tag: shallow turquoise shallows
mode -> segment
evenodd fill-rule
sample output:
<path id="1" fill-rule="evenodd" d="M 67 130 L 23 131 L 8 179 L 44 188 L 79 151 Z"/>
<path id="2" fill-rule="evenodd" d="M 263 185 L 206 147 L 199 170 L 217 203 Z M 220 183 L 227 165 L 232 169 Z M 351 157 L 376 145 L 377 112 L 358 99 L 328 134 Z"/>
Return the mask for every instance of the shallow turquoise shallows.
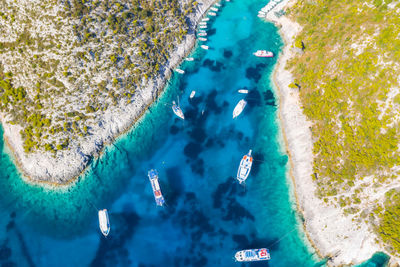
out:
<path id="1" fill-rule="evenodd" d="M 238 249 L 265 247 L 270 249 L 272 260 L 255 265 L 264 266 L 308 266 L 323 265 L 308 244 L 295 210 L 295 204 L 287 176 L 288 158 L 282 145 L 277 110 L 278 101 L 272 89 L 271 74 L 277 58 L 256 58 L 252 54 L 255 50 L 266 49 L 278 54 L 283 45 L 275 26 L 259 19 L 256 13 L 268 2 L 259 0 L 234 0 L 223 3 L 216 18 L 210 20 L 207 39 L 211 50 L 205 51 L 198 47 L 191 54 L 196 60 L 179 66 L 187 72 L 183 75 L 175 73 L 159 99 L 132 130 L 106 149 L 102 157 L 94 160 L 88 170 L 73 186 L 55 191 L 24 184 L 1 141 L 0 208 L 0 264 L 15 264 L 21 266 L 251 266 L 233 262 L 233 256 Z M 240 159 L 252 148 L 255 163 L 245 186 L 239 185 L 235 178 Z M 151 168 L 158 169 L 161 188 L 166 201 L 166 207 L 156 207 L 147 172 Z M 111 231 L 107 238 L 102 236 L 98 227 L 97 209 L 109 209 Z M 237 119 L 232 120 L 232 111 L 239 100 L 245 98 L 248 103 L 244 111 Z M 172 100 L 179 102 L 186 118 L 184 122 L 174 115 L 171 108 Z M 247 95 L 237 93 L 242 87 L 250 90 Z M 191 90 L 197 91 L 195 97 L 189 101 Z"/>

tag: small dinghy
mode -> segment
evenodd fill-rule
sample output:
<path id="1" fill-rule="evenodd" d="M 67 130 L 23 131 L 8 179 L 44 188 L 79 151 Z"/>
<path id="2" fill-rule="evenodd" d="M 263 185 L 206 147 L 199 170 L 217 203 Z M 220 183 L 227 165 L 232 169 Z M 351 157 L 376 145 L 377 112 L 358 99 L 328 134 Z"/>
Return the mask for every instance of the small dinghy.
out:
<path id="1" fill-rule="evenodd" d="M 110 226 L 109 219 L 107 211 L 107 209 L 102 209 L 104 210 L 99 210 L 98 212 L 99 226 L 102 233 L 105 237 L 107 237 L 110 231 Z"/>
<path id="2" fill-rule="evenodd" d="M 233 118 L 235 118 L 241 114 L 247 103 L 244 99 L 243 99 L 238 102 L 238 103 L 235 107 L 233 111 Z"/>

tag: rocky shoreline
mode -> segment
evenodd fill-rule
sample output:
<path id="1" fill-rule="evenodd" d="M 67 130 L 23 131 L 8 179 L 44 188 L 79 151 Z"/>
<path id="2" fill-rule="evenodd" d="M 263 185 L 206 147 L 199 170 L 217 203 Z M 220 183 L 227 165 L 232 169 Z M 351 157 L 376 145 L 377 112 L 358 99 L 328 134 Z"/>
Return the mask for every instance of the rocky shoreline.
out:
<path id="1" fill-rule="evenodd" d="M 57 186 L 68 184 L 75 181 L 77 177 L 82 174 L 93 158 L 100 156 L 103 149 L 106 145 L 111 143 L 122 134 L 129 130 L 132 126 L 142 115 L 158 96 L 162 91 L 168 78 L 170 77 L 173 68 L 178 65 L 185 56 L 193 47 L 196 41 L 195 36 L 194 27 L 192 27 L 194 31 L 189 33 L 181 44 L 177 47 L 163 71 L 157 78 L 151 81 L 145 86 L 136 91 L 134 99 L 131 103 L 122 102 L 117 106 L 109 109 L 103 114 L 101 118 L 97 118 L 98 124 L 95 134 L 89 136 L 82 142 L 71 140 L 70 148 L 66 151 L 60 151 L 54 156 L 50 153 L 43 153 L 37 152 L 28 154 L 24 152 L 22 139 L 20 133 L 21 127 L 6 122 L 8 118 L 1 114 L 1 120 L 4 131 L 4 139 L 10 153 L 23 177 L 27 182 L 34 183 L 43 183 Z M 200 0 L 198 6 L 191 20 L 194 26 L 196 23 L 216 0 Z"/>
<path id="2" fill-rule="evenodd" d="M 385 250 L 375 242 L 376 236 L 365 222 L 360 223 L 352 221 L 351 217 L 344 215 L 341 208 L 326 204 L 316 196 L 316 185 L 312 179 L 313 171 L 313 157 L 311 128 L 312 124 L 303 113 L 298 90 L 288 87 L 294 79 L 289 70 L 285 69 L 287 61 L 297 53 L 292 50 L 295 35 L 301 31 L 301 26 L 285 16 L 276 16 L 276 12 L 294 4 L 295 0 L 284 0 L 266 15 L 266 19 L 276 24 L 285 43 L 283 50 L 279 58 L 274 74 L 274 81 L 279 97 L 279 114 L 284 138 L 285 146 L 290 158 L 290 175 L 293 182 L 297 206 L 304 219 L 304 229 L 310 242 L 320 256 L 328 259 L 328 265 L 336 266 L 361 263 L 369 259 L 376 252 Z"/>

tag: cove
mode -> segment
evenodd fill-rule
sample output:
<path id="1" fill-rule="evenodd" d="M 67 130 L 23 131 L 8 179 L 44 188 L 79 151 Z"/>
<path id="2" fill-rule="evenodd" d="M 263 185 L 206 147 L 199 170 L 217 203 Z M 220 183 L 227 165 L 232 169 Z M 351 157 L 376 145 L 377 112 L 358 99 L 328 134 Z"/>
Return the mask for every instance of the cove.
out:
<path id="1" fill-rule="evenodd" d="M 216 18 L 210 20 L 207 39 L 210 50 L 205 51 L 197 46 L 190 55 L 196 59 L 191 62 L 183 62 L 180 68 L 186 71 L 185 75 L 173 74 L 163 93 L 129 132 L 107 147 L 101 157 L 93 161 L 87 171 L 72 186 L 53 190 L 45 187 L 26 184 L 19 175 L 2 140 L 0 158 L 0 215 L 4 218 L 0 222 L 0 263 L 21 266 L 288 266 L 311 266 L 320 265 L 318 258 L 305 237 L 287 177 L 288 159 L 282 144 L 277 113 L 279 104 L 270 79 L 277 58 L 266 59 L 253 57 L 252 53 L 259 49 L 271 50 L 277 56 L 283 45 L 275 25 L 258 19 L 257 13 L 267 2 L 259 0 L 235 0 L 223 3 Z M 268 262 L 242 265 L 234 262 L 233 257 L 237 249 L 269 247 L 272 259 Z M 235 179 L 240 159 L 250 148 L 256 161 L 244 188 Z M 147 174 L 150 168 L 158 169 L 160 184 L 167 204 L 164 208 L 156 207 Z M 98 230 L 97 211 L 101 208 L 108 208 L 111 226 L 110 235 L 105 239 Z M 232 120 L 232 111 L 238 101 L 244 97 L 248 103 L 243 113 L 236 119 Z M 183 122 L 172 113 L 171 103 L 178 100 L 186 118 Z M 242 87 L 250 90 L 247 95 L 237 93 Z M 196 90 L 196 97 L 189 99 L 191 90 Z"/>

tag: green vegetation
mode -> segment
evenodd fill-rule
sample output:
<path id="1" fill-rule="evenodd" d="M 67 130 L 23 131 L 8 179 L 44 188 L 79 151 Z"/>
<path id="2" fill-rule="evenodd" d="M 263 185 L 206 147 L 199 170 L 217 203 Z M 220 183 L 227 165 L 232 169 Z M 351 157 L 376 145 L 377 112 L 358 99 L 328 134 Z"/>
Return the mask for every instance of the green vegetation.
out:
<path id="1" fill-rule="evenodd" d="M 134 99 L 136 89 L 155 78 L 163 68 L 176 47 L 183 39 L 189 29 L 189 16 L 194 10 L 196 1 L 160 0 L 77 0 L 63 1 L 46 0 L 21 6 L 12 1 L 0 2 L 0 24 L 5 27 L 0 34 L 0 54 L 2 58 L 0 65 L 0 109 L 7 117 L 8 122 L 22 127 L 21 133 L 25 152 L 44 151 L 54 152 L 68 148 L 70 140 L 74 140 L 93 134 L 91 130 L 97 123 L 94 119 L 107 109 L 122 103 L 131 103 Z M 34 26 L 39 24 L 48 29 L 43 31 Z M 7 36 L 18 36 L 14 40 Z"/>
<path id="2" fill-rule="evenodd" d="M 314 143 L 314 171 L 317 175 L 318 195 L 325 199 L 329 198 L 336 204 L 346 208 L 347 213 L 358 213 L 358 206 L 362 201 L 362 190 L 358 190 L 357 182 L 372 174 L 376 185 L 388 182 L 399 174 L 393 171 L 393 167 L 400 166 L 399 144 L 400 136 L 398 119 L 396 113 L 400 107 L 400 94 L 389 97 L 391 90 L 399 88 L 398 69 L 397 65 L 400 61 L 400 18 L 397 13 L 400 4 L 392 1 L 372 1 L 371 5 L 363 1 L 327 0 L 299 1 L 287 12 L 302 25 L 303 29 L 296 39 L 295 46 L 304 50 L 303 54 L 298 54 L 289 64 L 300 88 L 300 94 L 305 114 L 313 122 L 312 131 Z M 396 252 L 400 254 L 400 228 L 397 221 L 400 216 L 400 195 L 393 193 L 383 208 L 384 212 L 379 217 L 377 229 L 384 242 L 389 243 Z M 348 199 L 341 196 L 352 190 L 357 191 Z"/>

